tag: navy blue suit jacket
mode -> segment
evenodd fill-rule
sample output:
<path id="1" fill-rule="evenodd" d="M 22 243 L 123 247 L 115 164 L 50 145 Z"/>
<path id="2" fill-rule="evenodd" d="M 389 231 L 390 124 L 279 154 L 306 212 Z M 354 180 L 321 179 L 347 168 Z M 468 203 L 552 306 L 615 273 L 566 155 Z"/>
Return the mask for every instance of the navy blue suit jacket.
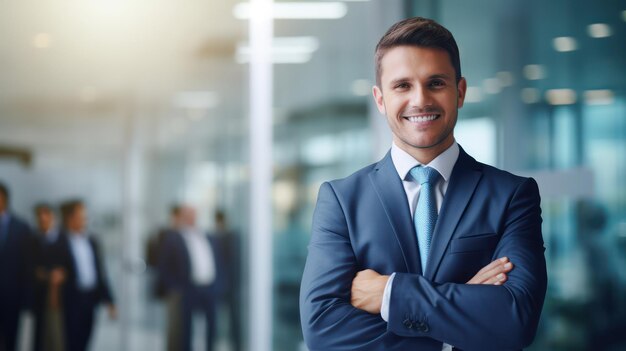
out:
<path id="1" fill-rule="evenodd" d="M 531 178 L 522 178 L 476 161 L 462 150 L 454 167 L 435 228 L 426 270 L 423 275 L 416 237 L 406 195 L 389 153 L 379 162 L 369 166 L 344 179 L 325 183 L 321 186 L 314 216 L 308 256 L 301 287 L 300 306 L 304 338 L 310 350 L 424 350 L 441 351 L 442 341 L 464 350 L 517 350 L 529 345 L 534 338 L 544 299 L 547 282 L 541 224 L 540 198 L 536 182 Z M 369 314 L 350 305 L 351 283 L 357 271 L 371 269 L 386 275 L 397 272 L 393 283 L 388 324 L 377 314 Z M 493 259 L 508 256 L 515 267 L 508 275 L 508 281 L 502 286 L 464 284 Z"/>
<path id="2" fill-rule="evenodd" d="M 64 308 L 67 310 L 73 308 L 73 301 L 80 292 L 78 289 L 78 276 L 76 262 L 72 253 L 69 238 L 70 233 L 62 232 L 58 239 L 58 248 L 56 249 L 58 257 L 53 258 L 56 262 L 66 270 L 67 274 L 66 282 L 63 286 L 63 290 Z M 95 288 L 98 302 L 113 303 L 113 296 L 110 289 L 99 243 L 94 236 L 89 236 L 88 239 L 94 254 L 95 265 L 97 277 L 96 287 Z"/>
<path id="3" fill-rule="evenodd" d="M 16 311 L 24 307 L 30 307 L 32 302 L 32 297 L 33 281 L 32 277 L 34 267 L 32 263 L 32 245 L 35 239 L 28 225 L 16 216 L 11 213 L 2 240 L 0 243 L 0 304 L 15 308 Z"/>

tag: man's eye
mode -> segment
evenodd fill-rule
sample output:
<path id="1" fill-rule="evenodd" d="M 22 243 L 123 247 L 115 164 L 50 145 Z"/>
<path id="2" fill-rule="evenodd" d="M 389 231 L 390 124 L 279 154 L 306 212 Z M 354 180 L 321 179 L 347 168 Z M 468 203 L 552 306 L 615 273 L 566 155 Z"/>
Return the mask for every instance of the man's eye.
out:
<path id="1" fill-rule="evenodd" d="M 397 84 L 395 88 L 398 89 L 405 89 L 409 88 L 409 84 L 407 83 L 399 83 L 401 84 Z"/>
<path id="2" fill-rule="evenodd" d="M 435 80 L 431 82 L 430 85 L 434 87 L 440 87 L 445 86 L 445 82 L 440 80 Z"/>

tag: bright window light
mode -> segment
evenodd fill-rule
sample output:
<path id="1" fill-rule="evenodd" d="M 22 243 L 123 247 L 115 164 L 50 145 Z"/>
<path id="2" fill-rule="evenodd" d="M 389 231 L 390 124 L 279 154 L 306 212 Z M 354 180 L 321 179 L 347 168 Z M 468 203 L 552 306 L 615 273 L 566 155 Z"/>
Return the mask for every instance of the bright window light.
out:
<path id="1" fill-rule="evenodd" d="M 577 48 L 577 43 L 575 38 L 571 37 L 558 37 L 553 39 L 553 45 L 556 51 L 561 52 L 566 52 L 575 51 Z"/>
<path id="2" fill-rule="evenodd" d="M 595 38 L 603 38 L 611 36 L 612 33 L 609 25 L 602 23 L 595 23 L 597 24 L 592 24 L 587 27 L 587 31 L 590 37 Z"/>
<path id="3" fill-rule="evenodd" d="M 464 102 L 467 103 L 477 103 L 482 101 L 483 99 L 482 89 L 480 87 L 472 86 L 468 86 L 467 88 Z"/>
<path id="4" fill-rule="evenodd" d="M 315 37 L 274 37 L 272 45 L 272 62 L 278 64 L 295 63 L 293 64 L 309 62 L 312 57 L 312 55 L 319 47 L 319 40 Z M 250 56 L 250 46 L 246 43 L 242 43 L 237 46 L 236 55 L 236 61 L 239 63 L 245 63 L 249 62 Z"/>
<path id="5" fill-rule="evenodd" d="M 523 73 L 526 79 L 531 80 L 537 80 L 544 79 L 546 75 L 546 70 L 544 66 L 543 65 L 535 64 L 531 64 L 523 67 Z"/>
<path id="6" fill-rule="evenodd" d="M 611 105 L 614 101 L 614 94 L 612 90 L 606 89 L 601 89 L 599 90 L 588 90 L 584 92 L 584 100 L 586 104 L 591 105 Z"/>
<path id="7" fill-rule="evenodd" d="M 577 99 L 576 92 L 571 89 L 552 89 L 545 92 L 547 93 L 545 95 L 547 101 L 552 105 L 567 105 L 574 104 Z"/>
<path id="8" fill-rule="evenodd" d="M 344 17 L 347 12 L 347 5 L 342 2 L 278 2 L 273 4 L 273 18 L 278 19 L 338 19 Z M 233 13 L 234 17 L 238 19 L 250 19 L 250 3 L 240 3 L 234 6 Z"/>
<path id="9" fill-rule="evenodd" d="M 357 79 L 352 82 L 351 86 L 351 90 L 354 96 L 369 96 L 372 92 L 372 84 L 369 80 L 365 79 Z"/>
<path id="10" fill-rule="evenodd" d="M 488 78 L 483 81 L 483 87 L 485 92 L 489 94 L 497 94 L 501 92 L 502 87 L 498 78 Z"/>

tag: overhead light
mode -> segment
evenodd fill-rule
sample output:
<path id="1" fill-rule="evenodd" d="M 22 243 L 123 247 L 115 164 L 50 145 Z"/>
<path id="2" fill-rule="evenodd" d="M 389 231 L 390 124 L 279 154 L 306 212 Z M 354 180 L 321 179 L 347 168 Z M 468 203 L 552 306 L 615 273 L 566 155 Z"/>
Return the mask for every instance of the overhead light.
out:
<path id="1" fill-rule="evenodd" d="M 496 73 L 496 78 L 498 79 L 500 87 L 508 87 L 514 84 L 514 78 L 512 73 L 508 71 L 501 71 Z"/>
<path id="2" fill-rule="evenodd" d="M 523 73 L 526 79 L 531 80 L 539 80 L 545 78 L 546 74 L 546 71 L 544 66 L 543 65 L 535 64 L 531 64 L 523 67 Z"/>
<path id="3" fill-rule="evenodd" d="M 51 43 L 51 38 L 50 34 L 46 33 L 39 33 L 33 37 L 33 46 L 36 48 L 40 49 L 44 49 L 50 47 Z"/>
<path id="4" fill-rule="evenodd" d="M 351 90 L 354 96 L 367 96 L 371 94 L 372 90 L 372 84 L 369 80 L 365 79 L 357 79 L 352 82 L 351 86 Z"/>
<path id="5" fill-rule="evenodd" d="M 344 17 L 347 12 L 347 5 L 342 2 L 275 2 L 272 6 L 272 17 L 275 19 L 338 19 Z M 233 10 L 234 17 L 238 19 L 249 19 L 251 14 L 250 3 L 242 3 L 236 4 Z"/>
<path id="6" fill-rule="evenodd" d="M 614 94 L 612 90 L 606 89 L 602 89 L 600 90 L 588 90 L 584 92 L 584 99 L 586 104 L 591 105 L 611 105 L 614 101 Z"/>
<path id="7" fill-rule="evenodd" d="M 553 45 L 556 51 L 563 52 L 568 52 L 573 51 L 577 49 L 577 43 L 574 37 L 558 37 L 553 39 Z"/>
<path id="8" fill-rule="evenodd" d="M 525 103 L 527 104 L 531 104 L 538 103 L 540 100 L 540 94 L 538 89 L 534 88 L 523 88 L 520 93 L 521 100 Z"/>
<path id="9" fill-rule="evenodd" d="M 552 105 L 567 105 L 574 104 L 577 99 L 576 92 L 571 89 L 553 89 L 546 91 L 545 96 L 546 100 Z"/>
<path id="10" fill-rule="evenodd" d="M 464 102 L 467 103 L 477 103 L 482 101 L 483 99 L 482 89 L 480 87 L 472 86 L 468 86 L 466 90 L 466 92 Z"/>
<path id="11" fill-rule="evenodd" d="M 272 43 L 272 62 L 277 64 L 290 63 L 306 63 L 312 58 L 312 54 L 319 48 L 319 40 L 315 37 L 306 36 L 302 37 L 274 37 Z M 248 63 L 250 58 L 250 48 L 248 43 L 241 43 L 237 45 L 236 54 L 236 61 L 239 63 Z"/>
<path id="12" fill-rule="evenodd" d="M 219 100 L 218 96 L 215 92 L 209 91 L 188 91 L 186 92 L 181 92 L 177 93 L 174 99 L 174 104 L 178 107 L 187 109 L 204 110 L 210 109 L 215 107 L 219 104 Z"/>
<path id="13" fill-rule="evenodd" d="M 489 94 L 496 94 L 500 93 L 502 86 L 501 88 L 500 81 L 496 78 L 488 78 L 483 81 L 483 87 L 485 92 Z"/>
<path id="14" fill-rule="evenodd" d="M 587 31 L 590 37 L 595 38 L 603 38 L 611 36 L 611 29 L 609 25 L 602 23 L 595 23 L 597 24 L 592 24 L 587 27 Z"/>

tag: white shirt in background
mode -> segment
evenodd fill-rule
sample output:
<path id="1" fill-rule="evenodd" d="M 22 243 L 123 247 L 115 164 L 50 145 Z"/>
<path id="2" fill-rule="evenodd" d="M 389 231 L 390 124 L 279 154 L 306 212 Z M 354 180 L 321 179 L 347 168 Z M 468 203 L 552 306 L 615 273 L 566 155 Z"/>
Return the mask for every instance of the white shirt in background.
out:
<path id="1" fill-rule="evenodd" d="M 216 275 L 216 271 L 214 255 L 210 242 L 206 235 L 201 231 L 195 228 L 182 229 L 182 236 L 186 245 L 190 257 L 191 269 L 191 276 L 192 282 L 196 285 L 210 285 L 215 281 Z"/>

